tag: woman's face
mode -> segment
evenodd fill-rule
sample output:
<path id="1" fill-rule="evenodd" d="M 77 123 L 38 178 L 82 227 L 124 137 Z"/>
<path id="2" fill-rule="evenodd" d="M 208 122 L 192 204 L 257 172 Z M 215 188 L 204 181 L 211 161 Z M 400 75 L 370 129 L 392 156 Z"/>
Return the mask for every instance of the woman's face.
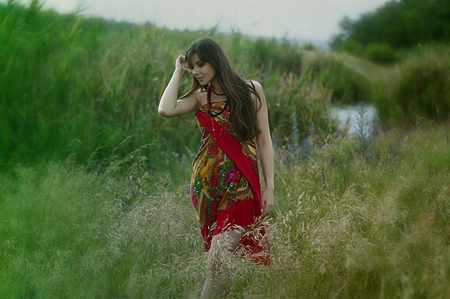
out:
<path id="1" fill-rule="evenodd" d="M 192 59 L 188 62 L 193 75 L 197 80 L 201 86 L 205 86 L 209 83 L 215 80 L 216 74 L 216 72 L 214 66 L 210 63 L 201 61 L 197 54 L 195 53 L 194 53 L 191 58 Z"/>

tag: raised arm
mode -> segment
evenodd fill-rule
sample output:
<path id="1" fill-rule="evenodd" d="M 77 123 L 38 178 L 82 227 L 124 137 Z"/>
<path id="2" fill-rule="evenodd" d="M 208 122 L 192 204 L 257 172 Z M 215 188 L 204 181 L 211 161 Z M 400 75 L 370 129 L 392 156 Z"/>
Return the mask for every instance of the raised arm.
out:
<path id="1" fill-rule="evenodd" d="M 263 217 L 267 216 L 272 211 L 274 203 L 274 157 L 273 146 L 270 132 L 267 105 L 263 89 L 259 83 L 253 80 L 256 89 L 261 99 L 261 108 L 257 113 L 257 123 L 261 132 L 257 137 L 257 147 L 262 169 L 265 186 L 262 196 Z"/>
<path id="2" fill-rule="evenodd" d="M 188 70 L 183 67 L 186 61 L 184 56 L 179 56 L 176 60 L 175 65 L 175 69 L 171 78 L 160 100 L 158 108 L 158 112 L 160 116 L 167 117 L 172 117 L 177 116 L 188 113 L 193 112 L 197 109 L 197 100 L 195 94 L 188 97 L 182 99 L 178 99 L 178 92 L 182 78 L 188 74 Z"/>

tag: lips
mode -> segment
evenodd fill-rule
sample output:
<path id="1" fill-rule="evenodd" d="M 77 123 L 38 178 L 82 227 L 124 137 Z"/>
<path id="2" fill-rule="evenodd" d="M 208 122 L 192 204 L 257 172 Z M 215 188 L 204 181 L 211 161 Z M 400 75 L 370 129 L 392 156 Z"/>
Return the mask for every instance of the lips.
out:
<path id="1" fill-rule="evenodd" d="M 203 85 L 204 80 L 206 83 L 204 75 L 203 77 L 196 77 L 196 78 L 199 83 L 199 84 Z"/>

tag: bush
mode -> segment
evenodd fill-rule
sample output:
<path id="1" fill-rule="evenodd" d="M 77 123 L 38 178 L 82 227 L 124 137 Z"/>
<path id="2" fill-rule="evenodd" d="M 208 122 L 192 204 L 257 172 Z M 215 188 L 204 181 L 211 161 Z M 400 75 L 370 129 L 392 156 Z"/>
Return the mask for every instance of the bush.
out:
<path id="1" fill-rule="evenodd" d="M 346 52 L 355 55 L 359 56 L 363 56 L 365 50 L 363 45 L 360 43 L 353 40 L 349 40 L 340 46 L 339 50 L 343 52 Z"/>
<path id="2" fill-rule="evenodd" d="M 366 58 L 373 62 L 381 64 L 389 64 L 393 63 L 397 61 L 397 57 L 395 51 L 391 49 L 391 47 L 387 44 L 382 44 L 372 43 L 367 46 L 365 53 Z"/>
<path id="3" fill-rule="evenodd" d="M 307 51 L 311 51 L 316 50 L 316 46 L 314 44 L 310 43 L 305 43 L 307 44 L 302 45 L 302 49 Z"/>
<path id="4" fill-rule="evenodd" d="M 401 67 L 398 80 L 393 91 L 393 98 L 395 103 L 400 107 L 404 114 L 406 121 L 413 123 L 418 119 L 422 118 L 430 120 L 441 121 L 447 119 L 450 114 L 450 56 L 447 49 L 440 50 L 438 49 L 423 49 L 414 54 L 403 63 Z"/>
<path id="5" fill-rule="evenodd" d="M 253 62 L 253 68 L 259 69 L 260 71 L 269 73 L 273 70 L 278 70 L 282 73 L 299 73 L 302 66 L 302 52 L 300 47 L 293 45 L 287 40 L 278 41 L 274 38 L 270 39 L 258 38 L 251 46 L 248 54 Z"/>
<path id="6" fill-rule="evenodd" d="M 305 69 L 305 71 L 311 73 L 313 77 L 320 83 L 326 87 L 332 90 L 332 101 L 344 104 L 357 103 L 363 101 L 370 102 L 370 83 L 366 76 L 356 70 L 355 68 L 348 65 L 343 61 L 336 58 L 332 55 L 320 55 L 311 59 Z"/>

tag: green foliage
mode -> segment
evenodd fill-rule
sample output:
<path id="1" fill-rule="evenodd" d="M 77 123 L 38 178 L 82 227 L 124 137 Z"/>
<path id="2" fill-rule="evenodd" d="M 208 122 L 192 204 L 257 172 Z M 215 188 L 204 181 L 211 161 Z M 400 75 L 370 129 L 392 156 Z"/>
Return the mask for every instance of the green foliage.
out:
<path id="1" fill-rule="evenodd" d="M 358 108 L 358 113 L 356 117 L 355 132 L 354 136 L 355 148 L 356 153 L 359 154 L 360 158 L 367 162 L 376 162 L 376 156 L 374 150 L 374 136 L 373 132 L 375 131 L 374 125 L 374 121 L 369 119 L 366 105 L 363 101 Z"/>
<path id="2" fill-rule="evenodd" d="M 279 75 L 275 73 L 266 81 L 266 97 L 273 99 L 268 105 L 272 129 L 273 138 L 285 146 L 295 139 L 295 134 L 299 134 L 297 139 L 301 139 L 306 138 L 309 134 L 311 121 L 316 123 L 318 135 L 326 135 L 336 130 L 335 125 L 329 121 L 328 109 L 331 103 L 331 91 L 323 88 L 307 74 L 299 79 L 293 75 L 284 75 L 279 78 Z M 292 116 L 294 110 L 298 120 L 294 120 Z M 297 132 L 293 133 L 292 126 L 297 127 Z"/>
<path id="3" fill-rule="evenodd" d="M 358 56 L 363 56 L 365 50 L 364 46 L 360 43 L 356 41 L 352 40 L 348 40 L 350 41 L 347 41 L 340 46 L 339 50 L 345 52 Z"/>
<path id="4" fill-rule="evenodd" d="M 0 85 L 0 99 L 2 106 L 1 126 L 5 136 L 10 137 L 2 140 L 0 157 L 8 159 L 14 158 L 25 162 L 29 159 L 35 161 L 49 154 L 55 154 L 57 158 L 66 156 L 68 151 L 76 151 L 84 161 L 95 150 L 104 157 L 111 153 L 113 149 L 127 137 L 134 135 L 140 131 L 129 127 L 136 126 L 141 132 L 148 131 L 142 118 L 138 119 L 138 115 L 144 115 L 144 107 L 148 106 L 146 99 L 150 93 L 147 87 L 141 86 L 137 87 L 135 83 L 143 83 L 142 79 L 130 82 L 129 78 L 132 74 L 137 75 L 149 65 L 144 63 L 130 68 L 129 58 L 135 55 L 142 59 L 148 55 L 136 52 L 137 44 L 126 49 L 118 47 L 121 42 L 125 42 L 138 32 L 136 26 L 132 27 L 126 24 L 119 26 L 114 23 L 106 23 L 96 19 L 85 20 L 73 15 L 59 16 L 52 12 L 40 12 L 34 10 L 31 16 L 29 10 L 13 3 L 0 9 L 8 14 L 3 23 L 1 32 L 2 48 L 0 59 L 2 81 Z M 150 47 L 142 45 L 139 49 L 143 52 Z M 150 143 L 141 139 L 139 145 Z M 139 123 L 131 123 L 135 117 Z M 108 24 L 113 27 L 109 31 Z"/>
<path id="5" fill-rule="evenodd" d="M 229 264 L 234 273 L 234 298 L 359 298 L 438 297 L 449 294 L 450 257 L 448 253 L 450 160 L 447 127 L 423 128 L 403 136 L 395 132 L 387 132 L 382 139 L 374 138 L 373 150 L 380 157 L 373 164 L 361 159 L 356 140 L 330 138 L 325 146 L 315 147 L 309 160 L 300 165 L 285 163 L 281 156 L 276 155 L 276 197 L 275 210 L 266 222 L 272 253 L 272 265 L 268 267 L 253 264 L 241 259 L 232 259 Z M 12 165 L 7 173 L 0 174 L 0 219 L 2 226 L 0 233 L 0 298 L 198 298 L 205 276 L 206 255 L 202 251 L 202 244 L 195 217 L 184 185 L 174 185 L 163 175 L 148 173 L 144 157 L 137 154 L 122 160 L 111 160 L 102 173 L 92 172 L 91 166 L 81 167 L 69 162 L 47 163 L 29 167 Z M 179 168 L 189 168 L 189 161 L 184 161 Z M 125 175 L 118 177 L 113 174 L 119 171 Z"/>
<path id="6" fill-rule="evenodd" d="M 272 249 L 272 266 L 264 267 L 233 258 L 230 267 L 235 271 L 234 298 L 348 298 L 449 297 L 450 256 L 448 250 L 450 180 L 449 127 L 424 127 L 404 135 L 391 130 L 378 137 L 369 132 L 363 105 L 360 110 L 356 135 L 351 139 L 334 137 L 334 124 L 329 122 L 328 109 L 332 101 L 368 101 L 375 96 L 378 113 L 384 120 L 392 118 L 413 123 L 421 119 L 446 120 L 449 114 L 449 49 L 421 49 L 396 66 L 380 66 L 350 55 L 302 50 L 285 40 L 252 40 L 239 33 L 224 35 L 212 30 L 196 32 L 163 30 L 149 24 L 141 26 L 82 18 L 75 15 L 60 16 L 52 11 L 41 11 L 38 0 L 26 8 L 10 1 L 0 5 L 0 156 L 0 265 L 0 298 L 189 298 L 198 296 L 203 282 L 206 259 L 185 184 L 189 177 L 191 155 L 198 147 L 198 132 L 191 132 L 177 119 L 163 119 L 156 114 L 157 103 L 171 75 L 174 60 L 196 37 L 210 35 L 222 45 L 240 73 L 262 81 L 268 102 L 270 121 L 276 147 L 276 208 L 266 222 Z M 308 155 L 300 164 L 286 156 L 299 154 L 295 146 Z M 195 127 L 194 117 L 187 116 L 188 125 Z M 353 22 L 347 19 L 343 27 L 352 29 Z M 46 162 L 45 157 L 54 158 L 60 162 Z M 28 166 L 17 162 L 37 162 Z M 410 14 L 411 21 L 420 16 Z"/>
<path id="7" fill-rule="evenodd" d="M 371 101 L 370 94 L 370 83 L 366 76 L 347 64 L 346 61 L 336 56 L 325 53 L 310 58 L 305 66 L 305 72 L 307 72 L 321 84 L 332 91 L 332 102 L 343 104 L 348 103 L 357 103 L 361 101 Z"/>
<path id="8" fill-rule="evenodd" d="M 415 46 L 418 44 L 423 44 L 433 42 L 446 42 L 450 41 L 450 3 L 445 0 L 424 1 L 420 0 L 401 0 L 399 1 L 389 1 L 375 11 L 364 14 L 357 20 L 351 20 L 347 17 L 342 20 L 340 24 L 342 33 L 333 36 L 330 43 L 334 49 L 339 49 L 341 45 L 351 40 L 356 41 L 366 46 L 372 43 L 387 44 L 396 49 Z"/>
<path id="9" fill-rule="evenodd" d="M 0 15 L 5 17 L 1 23 L 0 42 L 5 46 L 0 48 L 0 101 L 1 109 L 0 126 L 1 130 L 0 159 L 25 163 L 38 163 L 43 159 L 64 159 L 69 156 L 83 163 L 89 160 L 107 160 L 112 156 L 123 157 L 140 147 L 145 153 L 149 169 L 156 172 L 162 169 L 178 169 L 177 164 L 189 158 L 197 151 L 199 132 L 195 129 L 191 131 L 178 119 L 163 119 L 157 113 L 157 106 L 161 95 L 172 73 L 174 61 L 177 55 L 182 54 L 192 41 L 201 36 L 208 35 L 215 39 L 222 45 L 240 74 L 260 81 L 264 86 L 271 109 L 270 115 L 282 115 L 286 105 L 276 106 L 275 102 L 283 101 L 291 102 L 298 101 L 298 107 L 309 105 L 300 115 L 308 119 L 313 119 L 322 132 L 328 132 L 329 126 L 325 118 L 316 109 L 325 114 L 327 107 L 326 103 L 320 105 L 302 104 L 299 98 L 287 98 L 280 88 L 288 73 L 292 73 L 292 89 L 299 82 L 302 53 L 300 47 L 285 40 L 253 40 L 238 33 L 227 35 L 217 33 L 215 27 L 208 31 L 190 32 L 171 31 L 154 27 L 150 24 L 138 26 L 127 23 L 110 22 L 100 19 L 85 19 L 75 14 L 61 16 L 52 11 L 40 11 L 37 2 L 27 8 L 11 2 L 0 6 Z M 194 116 L 186 116 L 189 127 L 196 128 Z M 187 90 L 191 80 L 185 79 L 180 89 Z M 285 132 L 278 130 L 281 137 L 290 134 L 290 129 Z M 301 130 L 308 131 L 308 126 L 301 126 Z M 270 121 L 276 124 L 277 120 L 272 117 Z M 296 97 L 295 92 L 291 92 L 291 97 Z"/>
<path id="10" fill-rule="evenodd" d="M 354 40 L 348 40 L 340 45 L 339 51 L 348 53 L 357 56 L 366 58 L 370 61 L 379 64 L 386 65 L 391 64 L 398 61 L 397 55 L 395 51 L 387 44 L 370 43 L 365 47 L 360 43 Z"/>
<path id="11" fill-rule="evenodd" d="M 370 61 L 381 64 L 391 64 L 397 61 L 398 60 L 395 52 L 391 48 L 388 44 L 383 44 L 371 43 L 366 47 L 365 54 L 365 55 Z"/>
<path id="12" fill-rule="evenodd" d="M 404 61 L 400 69 L 398 80 L 394 86 L 392 97 L 394 103 L 398 105 L 403 113 L 405 120 L 409 123 L 413 123 L 422 118 L 423 119 L 439 121 L 447 120 L 450 116 L 450 56 L 447 46 L 442 49 L 434 49 L 424 48 L 419 50 L 414 53 Z"/>
<path id="13" fill-rule="evenodd" d="M 282 73 L 296 73 L 298 74 L 302 66 L 302 53 L 299 46 L 294 45 L 286 39 L 284 39 L 280 42 L 274 38 L 270 39 L 258 38 L 251 46 L 247 53 L 252 59 L 253 63 L 252 67 L 260 70 L 264 72 L 278 71 Z"/>
<path id="14" fill-rule="evenodd" d="M 194 254 L 202 247 L 184 190 L 167 195 L 168 181 L 163 178 L 156 178 L 144 170 L 145 166 L 139 158 L 133 161 L 117 161 L 108 167 L 104 174 L 98 175 L 74 165 L 62 163 L 41 165 L 31 168 L 15 167 L 7 174 L 0 176 L 2 194 L 0 198 L 2 209 L 0 213 L 2 228 L 0 235 L 1 245 L 0 298 L 176 298 L 181 293 L 187 294 L 192 291 L 191 281 L 196 281 L 202 270 L 200 265 L 202 257 Z M 112 175 L 122 164 L 126 174 L 118 179 Z M 180 282 L 184 280 L 186 285 L 180 289 Z M 174 279 L 173 273 L 178 273 L 179 277 Z"/>
<path id="15" fill-rule="evenodd" d="M 317 48 L 313 43 L 307 43 L 301 46 L 303 47 L 300 47 L 304 50 L 311 51 L 318 49 Z"/>

